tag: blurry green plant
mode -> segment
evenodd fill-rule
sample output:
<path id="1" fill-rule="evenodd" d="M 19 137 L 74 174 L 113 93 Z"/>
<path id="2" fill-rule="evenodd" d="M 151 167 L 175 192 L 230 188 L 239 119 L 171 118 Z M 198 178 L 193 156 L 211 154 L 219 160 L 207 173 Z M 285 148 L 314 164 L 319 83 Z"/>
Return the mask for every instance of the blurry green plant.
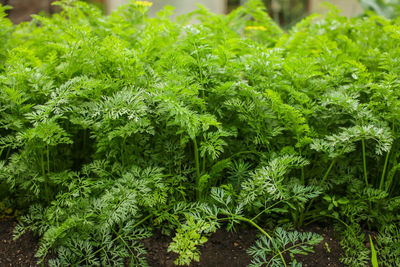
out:
<path id="1" fill-rule="evenodd" d="M 359 0 L 360 3 L 365 10 L 369 10 L 373 11 L 379 15 L 387 18 L 392 19 L 397 18 L 400 14 L 400 1 L 398 0 Z"/>

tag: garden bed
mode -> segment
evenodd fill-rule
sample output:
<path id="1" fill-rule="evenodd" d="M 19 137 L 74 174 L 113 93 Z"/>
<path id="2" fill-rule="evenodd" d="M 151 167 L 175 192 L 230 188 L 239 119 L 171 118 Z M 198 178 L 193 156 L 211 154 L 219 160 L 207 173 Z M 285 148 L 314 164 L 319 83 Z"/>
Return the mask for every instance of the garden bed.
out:
<path id="1" fill-rule="evenodd" d="M 258 233 L 255 229 L 243 229 L 236 232 L 228 232 L 225 230 L 219 230 L 209 238 L 209 241 L 200 249 L 201 253 L 200 262 L 191 264 L 190 266 L 198 266 L 211 267 L 215 266 L 244 267 L 251 263 L 251 257 L 245 252 L 254 242 Z M 17 223 L 14 219 L 0 220 L 0 221 L 0 266 L 20 267 L 33 267 L 40 266 L 34 256 L 38 247 L 38 243 L 39 239 L 30 232 L 25 234 L 18 239 L 14 241 L 12 237 L 13 230 Z M 331 227 L 326 227 L 312 226 L 305 230 L 321 234 L 324 238 L 322 242 L 315 246 L 315 253 L 308 255 L 295 257 L 303 262 L 303 266 L 313 267 L 328 266 L 345 266 L 338 260 L 343 254 L 337 235 Z M 173 262 L 178 256 L 174 253 L 166 251 L 172 239 L 171 238 L 156 231 L 152 237 L 142 240 L 148 252 L 146 258 L 150 267 L 169 267 L 176 266 Z"/>
<path id="2" fill-rule="evenodd" d="M 34 237 L 33 233 L 31 232 L 25 234 L 20 238 L 14 241 L 13 238 L 13 230 L 16 225 L 16 221 L 12 219 L 0 219 L 0 266 L 21 267 L 25 266 L 28 267 L 32 267 L 41 266 L 36 263 L 38 261 L 34 256 L 38 247 L 38 238 Z"/>
<path id="3" fill-rule="evenodd" d="M 229 15 L 215 15 L 203 8 L 174 20 L 172 8 L 167 7 L 151 19 L 147 15 L 152 2 L 134 0 L 109 16 L 84 2 L 65 0 L 56 3 L 62 11 L 52 16 L 34 16 L 31 22 L 14 25 L 5 17 L 5 7 L 0 10 L 0 213 L 19 215 L 14 232 L 24 240 L 33 240 L 26 233 L 34 232 L 40 239 L 37 251 L 38 261 L 52 266 L 123 266 L 128 262 L 141 266 L 167 264 L 229 264 L 278 267 L 299 265 L 300 259 L 309 265 L 340 264 L 364 267 L 370 262 L 374 265 L 400 266 L 400 79 L 400 19 L 387 19 L 371 13 L 353 19 L 343 18 L 333 6 L 326 15 L 307 17 L 288 31 L 282 29 L 270 19 L 261 0 L 250 0 Z M 339 249 L 331 231 L 332 227 L 337 230 L 343 252 L 338 256 Z M 254 229 L 236 234 L 227 233 L 228 229 Z M 305 228 L 312 224 L 329 225 L 327 229 Z M 158 235 L 157 231 L 170 234 L 171 239 Z M 19 258 L 17 248 L 11 261 Z"/>

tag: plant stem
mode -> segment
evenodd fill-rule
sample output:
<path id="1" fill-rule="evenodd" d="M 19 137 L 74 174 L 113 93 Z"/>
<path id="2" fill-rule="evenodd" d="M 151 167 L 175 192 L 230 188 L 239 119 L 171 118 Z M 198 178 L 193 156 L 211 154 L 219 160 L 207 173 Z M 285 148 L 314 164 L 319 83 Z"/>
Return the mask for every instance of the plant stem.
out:
<path id="1" fill-rule="evenodd" d="M 273 207 L 279 204 L 284 201 L 284 200 L 281 200 L 277 202 L 264 209 L 260 212 L 254 217 L 251 220 L 253 221 L 265 212 L 269 210 Z M 290 198 L 286 199 L 285 200 L 286 201 L 292 198 L 291 196 Z"/>
<path id="2" fill-rule="evenodd" d="M 47 171 L 49 175 L 50 173 L 50 158 L 48 145 L 46 145 L 46 150 L 47 164 Z"/>
<path id="3" fill-rule="evenodd" d="M 42 175 L 44 179 L 44 197 L 46 201 L 49 201 L 49 197 L 48 182 L 47 173 L 46 175 L 45 167 L 44 152 L 42 152 L 41 155 L 41 167 Z"/>
<path id="4" fill-rule="evenodd" d="M 246 222 L 257 228 L 258 230 L 270 240 L 272 241 L 273 240 L 271 236 L 258 225 L 253 221 L 249 219 L 239 215 L 235 215 L 234 218 L 244 222 Z M 280 250 L 278 249 L 276 249 L 285 267 L 287 267 L 286 263 Z M 226 212 L 220 212 L 223 214 L 228 216 L 232 216 L 233 215 Z"/>
<path id="5" fill-rule="evenodd" d="M 46 176 L 45 167 L 44 158 L 44 154 L 42 151 L 41 156 L 41 164 L 42 176 L 44 177 Z"/>
<path id="6" fill-rule="evenodd" d="M 88 129 L 84 128 L 83 133 L 83 148 L 86 149 L 87 145 L 87 130 Z"/>
<path id="7" fill-rule="evenodd" d="M 5 158 L 6 159 L 8 159 L 11 149 L 11 147 L 8 147 L 7 152 Z"/>
<path id="8" fill-rule="evenodd" d="M 353 232 L 354 234 L 354 230 L 347 224 L 342 220 L 341 219 L 331 215 L 325 214 L 318 214 L 316 215 L 311 217 L 311 218 L 326 217 L 330 218 L 335 219 L 341 223 L 347 228 Z M 307 225 L 315 221 L 315 220 L 310 221 L 312 222 L 307 223 Z"/>
<path id="9" fill-rule="evenodd" d="M 361 141 L 362 141 L 362 151 L 363 161 L 363 165 L 364 175 L 365 185 L 368 186 L 368 180 L 367 173 L 366 160 L 365 143 L 364 137 Z"/>
<path id="10" fill-rule="evenodd" d="M 269 239 L 272 241 L 272 237 L 259 226 L 253 221 L 241 216 L 237 216 L 239 217 L 235 217 L 238 219 L 248 223 L 255 227 L 264 235 Z M 278 249 L 276 249 L 285 267 L 287 267 L 285 260 L 280 250 Z"/>
<path id="11" fill-rule="evenodd" d="M 257 228 L 261 233 L 267 237 L 267 238 L 272 239 L 272 237 L 258 225 L 253 221 L 249 219 L 242 216 L 235 216 L 235 218 L 248 223 Z"/>
<path id="12" fill-rule="evenodd" d="M 305 185 L 305 179 L 304 166 L 301 166 L 301 184 L 304 185 Z M 302 151 L 300 148 L 299 153 L 300 157 L 302 157 Z"/>
<path id="13" fill-rule="evenodd" d="M 393 177 L 395 176 L 397 169 L 398 168 L 396 168 L 393 174 L 393 175 L 390 176 L 385 186 L 385 191 L 388 192 L 390 191 L 389 195 L 391 196 L 394 191 L 395 186 L 392 186 L 393 182 Z"/>
<path id="14" fill-rule="evenodd" d="M 204 101 L 205 97 L 205 92 L 204 92 L 205 90 L 203 80 L 203 74 L 201 64 L 198 48 L 195 42 L 194 45 L 196 48 L 196 59 L 199 70 L 200 81 L 201 87 L 201 96 Z"/>
<path id="15" fill-rule="evenodd" d="M 124 137 L 123 140 L 121 150 L 121 158 L 122 166 L 125 166 L 125 160 L 126 148 L 125 150 L 126 144 L 126 137 Z"/>
<path id="16" fill-rule="evenodd" d="M 204 174 L 205 173 L 206 165 L 206 155 L 204 155 L 202 163 L 202 173 Z"/>
<path id="17" fill-rule="evenodd" d="M 191 140 L 193 140 L 194 150 L 195 165 L 196 173 L 196 198 L 199 199 L 199 186 L 200 172 L 200 167 L 198 151 L 198 147 L 196 139 L 196 137 L 195 137 Z"/>
<path id="18" fill-rule="evenodd" d="M 382 173 L 381 180 L 380 179 L 379 189 L 382 190 L 383 188 L 384 181 L 386 173 L 388 163 L 390 155 L 390 150 L 389 150 L 386 155 L 384 166 Z"/>
<path id="19" fill-rule="evenodd" d="M 333 159 L 327 170 L 325 174 L 321 180 L 319 184 L 319 187 L 322 187 L 324 184 L 332 169 L 336 161 L 336 157 L 335 159 Z M 305 214 L 308 213 L 308 212 L 312 205 L 314 201 L 314 199 L 312 199 L 305 210 L 300 216 L 297 227 L 298 226 L 299 227 L 303 224 L 304 220 Z"/>
<path id="20" fill-rule="evenodd" d="M 319 185 L 320 187 L 323 186 L 327 178 L 330 173 L 332 168 L 336 161 L 336 159 L 333 159 L 327 171 L 321 180 L 320 184 Z"/>
<path id="21" fill-rule="evenodd" d="M 369 184 L 368 183 L 367 169 L 366 162 L 366 155 L 365 140 L 366 139 L 362 138 L 362 148 L 363 164 L 363 169 L 364 175 L 365 185 L 367 188 Z M 369 200 L 369 206 L 371 210 L 372 208 L 372 206 L 370 198 Z"/>

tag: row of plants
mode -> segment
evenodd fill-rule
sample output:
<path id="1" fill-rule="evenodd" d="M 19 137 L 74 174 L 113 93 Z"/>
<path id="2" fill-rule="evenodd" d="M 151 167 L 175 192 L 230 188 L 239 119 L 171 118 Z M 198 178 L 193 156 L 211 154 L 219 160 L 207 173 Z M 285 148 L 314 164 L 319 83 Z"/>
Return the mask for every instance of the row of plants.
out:
<path id="1" fill-rule="evenodd" d="M 247 251 L 254 257 L 251 266 L 301 266 L 292 255 L 312 252 L 312 246 L 322 241 L 321 236 L 296 230 L 311 223 L 333 223 L 341 234 L 341 244 L 345 252 L 340 261 L 349 266 L 366 266 L 371 257 L 363 229 L 379 232 L 373 243 L 379 263 L 386 266 L 400 266 L 400 184 L 399 175 L 400 77 L 400 19 L 391 20 L 372 14 L 350 19 L 341 16 L 333 6 L 326 16 L 313 15 L 303 20 L 287 32 L 280 29 L 268 16 L 261 1 L 252 0 L 228 15 L 215 15 L 201 7 L 196 11 L 172 20 L 173 8 L 167 6 L 152 19 L 146 15 L 152 3 L 144 1 L 132 1 L 107 17 L 96 8 L 80 1 L 65 0 L 56 3 L 63 11 L 50 17 L 34 15 L 32 21 L 13 26 L 5 16 L 6 7 L 0 6 L 0 177 L 1 207 L 13 207 L 20 220 L 15 232 L 16 239 L 30 229 L 40 237 L 40 246 L 36 255 L 40 264 L 46 262 L 51 266 L 145 265 L 145 249 L 140 241 L 158 229 L 174 238 L 168 249 L 179 254 L 176 264 L 182 265 L 199 260 L 199 248 L 210 234 L 223 227 L 232 230 L 247 225 L 260 231 L 260 239 Z"/>

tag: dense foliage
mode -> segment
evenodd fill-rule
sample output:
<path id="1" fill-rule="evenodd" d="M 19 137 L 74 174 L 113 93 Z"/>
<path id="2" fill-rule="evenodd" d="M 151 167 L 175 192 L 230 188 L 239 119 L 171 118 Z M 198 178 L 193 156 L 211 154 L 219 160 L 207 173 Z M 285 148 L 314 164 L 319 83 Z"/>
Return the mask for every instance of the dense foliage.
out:
<path id="1" fill-rule="evenodd" d="M 174 237 L 169 249 L 180 254 L 177 265 L 199 259 L 199 246 L 207 241 L 207 235 L 222 227 L 234 228 L 246 224 L 260 230 L 261 237 L 248 253 L 254 257 L 252 265 L 287 265 L 282 253 L 308 253 L 322 238 L 315 234 L 298 232 L 293 229 L 312 222 L 334 223 L 343 235 L 341 243 L 346 253 L 341 261 L 351 266 L 365 266 L 371 257 L 362 228 L 381 232 L 375 246 L 381 264 L 399 265 L 399 253 L 400 187 L 399 177 L 400 159 L 399 141 L 400 111 L 400 22 L 373 15 L 350 19 L 342 17 L 334 7 L 326 17 L 310 16 L 286 33 L 272 22 L 259 1 L 252 1 L 228 15 L 216 15 L 202 9 L 172 21 L 172 9 L 167 7 L 154 18 L 147 18 L 148 2 L 134 1 L 108 16 L 103 16 L 99 10 L 82 2 L 69 0 L 55 3 L 64 11 L 51 17 L 34 15 L 32 21 L 14 26 L 5 18 L 5 8 L 0 6 L 0 184 L 2 207 L 15 207 L 21 215 L 16 237 L 30 229 L 42 237 L 37 255 L 40 262 L 50 256 L 50 266 L 70 266 L 123 265 L 126 260 L 132 265 L 143 266 L 145 249 L 138 241 L 149 236 L 155 227 Z"/>

